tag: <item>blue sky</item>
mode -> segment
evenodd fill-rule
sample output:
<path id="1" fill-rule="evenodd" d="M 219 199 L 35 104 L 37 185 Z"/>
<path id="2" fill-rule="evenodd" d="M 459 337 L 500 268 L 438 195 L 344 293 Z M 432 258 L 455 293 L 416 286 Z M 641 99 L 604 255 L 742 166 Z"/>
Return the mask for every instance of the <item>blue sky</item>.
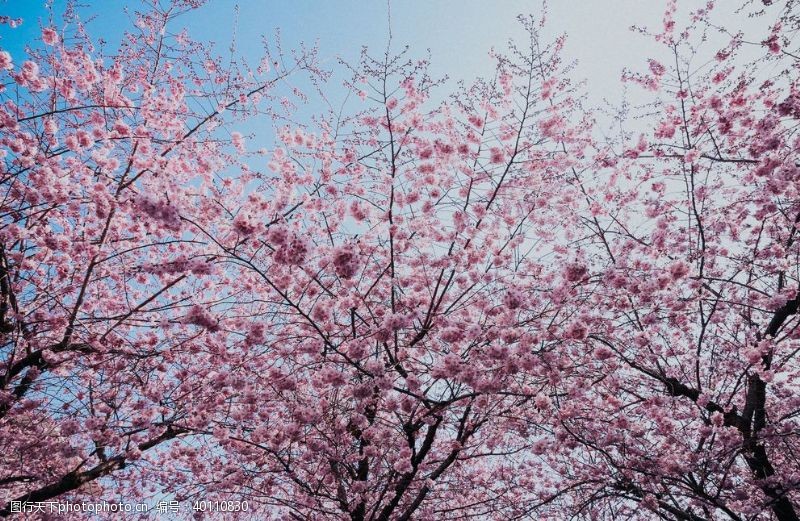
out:
<path id="1" fill-rule="evenodd" d="M 381 52 L 387 44 L 390 10 L 394 49 L 410 44 L 415 55 L 422 56 L 430 48 L 435 72 L 459 79 L 491 74 L 491 63 L 487 55 L 490 47 L 503 48 L 508 38 L 522 35 L 515 15 L 541 12 L 541 2 L 516 0 L 489 2 L 474 0 L 440 0 L 433 2 L 402 0 L 383 1 L 347 0 L 326 1 L 298 0 L 291 1 L 253 0 L 239 2 L 238 22 L 234 2 L 227 0 L 210 0 L 205 7 L 178 20 L 179 24 L 187 26 L 193 38 L 217 42 L 221 51 L 227 49 L 236 26 L 238 47 L 246 55 L 251 51 L 258 52 L 261 34 L 271 35 L 275 28 L 280 28 L 287 47 L 294 47 L 300 42 L 319 43 L 322 57 L 333 66 L 338 55 L 346 59 L 355 59 L 363 44 Z M 643 60 L 648 46 L 644 38 L 631 34 L 627 27 L 635 23 L 646 25 L 660 24 L 661 2 L 649 0 L 561 0 L 548 6 L 551 35 L 566 31 L 570 36 L 567 53 L 580 61 L 579 75 L 590 79 L 598 96 L 613 95 L 617 89 L 615 83 L 622 67 Z M 0 14 L 24 18 L 23 26 L 13 31 L 5 27 L 0 31 L 1 45 L 17 59 L 22 48 L 39 34 L 40 22 L 46 22 L 48 15 L 42 0 L 7 0 L 0 3 Z M 94 18 L 88 25 L 91 34 L 105 39 L 113 44 L 130 21 L 125 9 L 133 10 L 142 4 L 133 0 L 81 1 L 86 7 L 78 9 L 84 19 Z M 61 0 L 53 0 L 57 11 L 66 3 Z"/>
<path id="2" fill-rule="evenodd" d="M 209 0 L 205 6 L 176 20 L 176 25 L 188 28 L 193 39 L 216 42 L 219 53 L 226 53 L 236 28 L 237 51 L 251 63 L 259 63 L 262 34 L 270 37 L 280 28 L 285 49 L 296 48 L 300 42 L 319 45 L 322 64 L 336 71 L 338 57 L 355 62 L 363 44 L 378 54 L 386 48 L 391 21 L 392 47 L 395 51 L 410 44 L 412 56 L 424 57 L 430 48 L 433 76 L 448 75 L 453 81 L 491 75 L 493 71 L 488 52 L 491 48 L 504 49 L 509 38 L 524 38 L 515 16 L 530 13 L 541 15 L 542 0 L 440 0 L 432 1 L 410 0 L 241 0 Z M 659 29 L 665 2 L 657 0 L 550 0 L 548 7 L 546 36 L 568 33 L 566 57 L 578 61 L 573 80 L 586 79 L 590 104 L 597 105 L 607 99 L 615 106 L 622 102 L 623 91 L 619 80 L 623 67 L 645 70 L 647 57 L 658 57 L 663 51 L 648 38 L 630 31 L 630 26 L 637 25 Z M 0 26 L 0 46 L 11 53 L 18 64 L 25 45 L 35 41 L 48 15 L 44 0 L 0 0 L 0 14 L 24 18 L 24 24 L 17 29 Z M 114 46 L 124 29 L 131 26 L 132 11 L 142 6 L 141 0 L 82 0 L 79 11 L 93 37 L 102 37 Z M 725 0 L 718 3 L 716 17 L 738 29 L 744 25 L 761 30 L 766 21 L 749 21 L 742 15 L 732 16 L 730 11 L 741 2 Z M 698 0 L 680 1 L 679 16 L 706 3 Z M 338 75 L 331 84 L 332 102 L 338 102 L 336 88 L 347 76 Z M 52 0 L 56 13 L 64 9 L 65 0 Z M 308 107 L 311 112 L 323 111 L 325 107 Z M 627 94 L 635 102 L 636 92 Z"/>

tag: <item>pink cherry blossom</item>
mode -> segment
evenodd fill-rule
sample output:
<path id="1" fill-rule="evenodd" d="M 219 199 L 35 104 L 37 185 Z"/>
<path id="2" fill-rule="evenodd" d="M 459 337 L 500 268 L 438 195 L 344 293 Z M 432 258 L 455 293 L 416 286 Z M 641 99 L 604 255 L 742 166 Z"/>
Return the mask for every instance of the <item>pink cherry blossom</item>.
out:
<path id="1" fill-rule="evenodd" d="M 664 2 L 655 26 L 634 29 L 651 57 L 626 66 L 627 100 L 618 110 L 591 102 L 592 83 L 578 77 L 565 38 L 539 17 L 519 17 L 524 39 L 490 51 L 493 68 L 486 78 L 459 83 L 436 80 L 436 64 L 410 50 L 364 49 L 356 62 L 318 61 L 315 48 L 285 49 L 268 37 L 254 64 L 190 37 L 183 14 L 202 6 L 199 0 L 176 0 L 142 5 L 123 41 L 100 45 L 72 8 L 16 56 L 0 50 L 0 182 L 3 188 L 0 234 L 0 515 L 11 516 L 17 501 L 75 503 L 121 498 L 150 503 L 161 494 L 181 502 L 247 500 L 253 511 L 216 513 L 208 519 L 435 520 L 576 519 L 797 521 L 800 510 L 800 276 L 800 185 L 796 30 L 800 20 L 792 2 L 744 2 L 725 17 L 712 2 Z"/>

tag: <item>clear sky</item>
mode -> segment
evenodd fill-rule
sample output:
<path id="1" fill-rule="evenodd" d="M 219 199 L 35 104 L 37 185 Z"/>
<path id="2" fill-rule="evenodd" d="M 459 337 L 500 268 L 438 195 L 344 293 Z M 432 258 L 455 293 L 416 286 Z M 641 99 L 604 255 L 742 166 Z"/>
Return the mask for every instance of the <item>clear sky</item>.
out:
<path id="1" fill-rule="evenodd" d="M 253 63 L 258 63 L 261 34 L 271 36 L 279 27 L 286 48 L 296 47 L 300 42 L 318 43 L 323 62 L 335 69 L 337 56 L 354 62 L 363 44 L 380 53 L 386 48 L 391 20 L 392 47 L 397 50 L 408 43 L 414 56 L 423 57 L 430 48 L 434 75 L 466 80 L 493 72 L 488 52 L 492 47 L 503 49 L 509 37 L 523 37 L 516 15 L 531 13 L 541 15 L 541 0 L 375 0 L 210 0 L 204 7 L 177 20 L 177 24 L 188 29 L 194 39 L 217 42 L 220 53 L 226 53 L 236 27 L 237 50 Z M 645 69 L 647 57 L 657 57 L 661 51 L 651 40 L 630 30 L 633 24 L 659 30 L 665 2 L 658 0 L 551 0 L 547 8 L 548 36 L 568 33 L 567 58 L 579 60 L 574 80 L 586 79 L 590 102 L 598 105 L 605 97 L 616 106 L 621 100 L 620 74 L 623 68 Z M 122 31 L 131 24 L 131 12 L 142 5 L 140 0 L 82 0 L 80 12 L 93 36 L 105 38 L 112 45 L 117 42 Z M 17 29 L 0 28 L 0 46 L 9 51 L 18 63 L 24 45 L 38 38 L 40 25 L 48 20 L 44 0 L 0 0 L 0 14 L 24 18 L 23 26 Z M 731 11 L 741 3 L 734 0 L 720 0 L 715 17 L 739 30 L 744 23 L 764 34 L 765 20 L 749 21 L 744 15 L 732 16 Z M 706 0 L 685 0 L 679 3 L 679 16 L 704 5 Z M 51 0 L 57 11 L 63 10 L 65 0 Z"/>

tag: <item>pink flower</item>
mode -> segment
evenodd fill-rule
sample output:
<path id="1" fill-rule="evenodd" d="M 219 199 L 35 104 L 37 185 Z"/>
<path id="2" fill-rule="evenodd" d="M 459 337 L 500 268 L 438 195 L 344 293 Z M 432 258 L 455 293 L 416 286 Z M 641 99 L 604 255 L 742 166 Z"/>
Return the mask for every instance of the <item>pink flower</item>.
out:
<path id="1" fill-rule="evenodd" d="M 204 308 L 196 305 L 192 307 L 184 318 L 185 323 L 199 326 L 212 332 L 219 330 L 218 322 L 211 314 L 211 313 Z"/>
<path id="2" fill-rule="evenodd" d="M 404 328 L 409 326 L 411 322 L 410 317 L 404 314 L 400 313 L 389 313 L 383 320 L 382 327 L 391 331 L 397 331 Z"/>
<path id="3" fill-rule="evenodd" d="M 56 134 L 58 130 L 58 126 L 55 120 L 49 117 L 44 123 L 44 130 L 47 134 L 52 136 Z"/>
<path id="4" fill-rule="evenodd" d="M 510 309 L 514 310 L 514 309 L 520 308 L 524 301 L 524 297 L 521 291 L 514 288 L 512 288 L 507 291 L 503 297 L 503 304 Z"/>
<path id="5" fill-rule="evenodd" d="M 673 264 L 669 267 L 669 272 L 673 280 L 679 280 L 685 277 L 689 272 L 689 265 L 684 262 L 680 261 Z"/>
<path id="6" fill-rule="evenodd" d="M 353 217 L 355 219 L 360 222 L 366 219 L 367 215 L 362 206 L 358 201 L 355 200 L 351 202 L 350 209 L 350 213 Z"/>
<path id="7" fill-rule="evenodd" d="M 778 37 L 774 34 L 767 39 L 761 43 L 766 46 L 772 54 L 779 54 L 781 51 L 781 47 L 778 41 Z"/>
<path id="8" fill-rule="evenodd" d="M 500 164 L 504 162 L 504 155 L 502 150 L 498 147 L 493 147 L 490 151 L 490 162 L 496 164 Z"/>
<path id="9" fill-rule="evenodd" d="M 236 232 L 241 235 L 246 236 L 250 235 L 256 231 L 257 227 L 256 223 L 254 222 L 248 214 L 243 213 L 239 213 L 233 220 L 233 227 Z"/>
<path id="10" fill-rule="evenodd" d="M 58 35 L 54 29 L 49 27 L 43 29 L 42 34 L 42 39 L 45 44 L 50 45 L 55 45 L 58 41 Z"/>
<path id="11" fill-rule="evenodd" d="M 336 274 L 340 277 L 347 279 L 352 278 L 358 272 L 359 266 L 358 257 L 354 247 L 350 245 L 338 247 L 333 253 L 333 264 Z"/>
<path id="12" fill-rule="evenodd" d="M 136 201 L 136 207 L 147 215 L 163 224 L 168 229 L 175 232 L 181 228 L 181 224 L 180 215 L 178 209 L 167 201 L 162 201 L 158 199 L 151 198 L 145 195 L 140 195 Z"/>
<path id="13" fill-rule="evenodd" d="M 762 354 L 760 350 L 756 347 L 752 347 L 745 350 L 743 354 L 745 355 L 746 359 L 749 364 L 758 364 L 762 359 Z"/>
<path id="14" fill-rule="evenodd" d="M 660 63 L 652 59 L 648 60 L 649 67 L 652 73 L 657 77 L 659 77 L 663 75 L 665 71 L 665 67 Z"/>
<path id="15" fill-rule="evenodd" d="M 235 131 L 231 133 L 231 137 L 232 143 L 236 149 L 240 153 L 244 153 L 245 151 L 244 139 L 241 133 Z"/>
<path id="16" fill-rule="evenodd" d="M 21 75 L 24 80 L 24 83 L 28 84 L 34 82 L 38 79 L 39 75 L 39 67 L 37 63 L 29 60 L 23 63 L 21 71 Z"/>
<path id="17" fill-rule="evenodd" d="M 267 241 L 274 245 L 281 245 L 285 244 L 289 236 L 289 231 L 284 225 L 276 224 L 270 226 L 267 232 Z"/>
<path id="18" fill-rule="evenodd" d="M 614 355 L 612 350 L 605 346 L 600 346 L 595 349 L 593 355 L 594 353 L 595 358 L 602 361 L 613 357 Z"/>
<path id="19" fill-rule="evenodd" d="M 90 134 L 84 130 L 78 130 L 76 134 L 77 140 L 78 140 L 78 144 L 80 148 L 85 149 L 90 148 L 94 144 L 94 140 Z"/>
<path id="20" fill-rule="evenodd" d="M 323 302 L 318 302 L 312 310 L 311 314 L 311 318 L 317 322 L 324 322 L 330 319 L 330 307 Z"/>
<path id="21" fill-rule="evenodd" d="M 393 466 L 393 467 L 398 473 L 402 474 L 410 472 L 414 469 L 409 458 L 410 456 L 405 458 L 401 457 Z"/>
<path id="22" fill-rule="evenodd" d="M 463 328 L 457 327 L 446 327 L 441 331 L 440 336 L 441 340 L 448 343 L 453 343 L 461 341 L 465 338 L 465 332 Z"/>
<path id="23" fill-rule="evenodd" d="M 295 235 L 292 239 L 285 242 L 279 247 L 276 250 L 273 257 L 275 261 L 281 264 L 292 265 L 301 265 L 305 260 L 310 250 L 308 242 L 305 238 Z"/>
<path id="24" fill-rule="evenodd" d="M 581 281 L 586 278 L 588 273 L 588 269 L 584 265 L 577 263 L 571 263 L 567 265 L 565 271 L 565 276 L 568 282 L 577 282 Z"/>
<path id="25" fill-rule="evenodd" d="M 13 68 L 13 65 L 11 56 L 8 52 L 4 51 L 0 51 L 0 68 L 5 70 Z"/>
<path id="26" fill-rule="evenodd" d="M 249 330 L 245 338 L 245 342 L 249 345 L 258 345 L 263 343 L 266 337 L 265 325 L 260 322 L 251 325 Z"/>
<path id="27" fill-rule="evenodd" d="M 117 120 L 113 126 L 113 130 L 121 137 L 129 136 L 131 131 L 130 127 L 121 120 Z"/>
<path id="28" fill-rule="evenodd" d="M 567 338 L 577 340 L 584 340 L 587 336 L 588 332 L 586 327 L 584 324 L 575 322 L 576 323 L 572 323 L 565 333 Z"/>

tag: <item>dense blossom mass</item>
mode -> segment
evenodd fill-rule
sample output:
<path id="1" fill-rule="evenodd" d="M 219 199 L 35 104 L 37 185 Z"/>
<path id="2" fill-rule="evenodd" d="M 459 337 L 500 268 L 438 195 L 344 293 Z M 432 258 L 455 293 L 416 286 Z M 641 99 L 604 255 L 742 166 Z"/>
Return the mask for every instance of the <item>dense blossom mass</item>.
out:
<path id="1" fill-rule="evenodd" d="M 622 107 L 607 132 L 608 109 L 592 108 L 565 52 L 566 35 L 548 40 L 541 16 L 519 18 L 529 38 L 492 55 L 497 68 L 486 79 L 460 84 L 436 79 L 431 66 L 408 51 L 374 55 L 365 49 L 359 62 L 324 71 L 313 48 L 290 53 L 268 38 L 258 65 L 217 56 L 212 46 L 189 39 L 179 16 L 203 2 L 150 3 L 113 53 L 95 45 L 71 7 L 60 25 L 45 26 L 24 55 L 0 52 L 0 516 L 17 516 L 18 502 L 247 501 L 247 512 L 183 512 L 204 519 L 454 520 L 577 519 L 788 521 L 800 519 L 800 180 L 798 7 L 795 0 L 748 2 L 736 14 L 768 28 L 755 38 L 716 23 L 714 3 L 665 1 L 663 26 L 639 31 L 660 46 L 661 54 L 629 68 L 622 77 L 648 104 Z M 295 107 L 324 99 L 324 83 L 345 73 L 349 103 L 303 121 Z M 275 130 L 268 144 L 247 130 L 252 122 Z M 52 519 L 91 518 L 85 513 L 51 514 Z M 27 22 L 0 17 L 10 27 Z"/>

